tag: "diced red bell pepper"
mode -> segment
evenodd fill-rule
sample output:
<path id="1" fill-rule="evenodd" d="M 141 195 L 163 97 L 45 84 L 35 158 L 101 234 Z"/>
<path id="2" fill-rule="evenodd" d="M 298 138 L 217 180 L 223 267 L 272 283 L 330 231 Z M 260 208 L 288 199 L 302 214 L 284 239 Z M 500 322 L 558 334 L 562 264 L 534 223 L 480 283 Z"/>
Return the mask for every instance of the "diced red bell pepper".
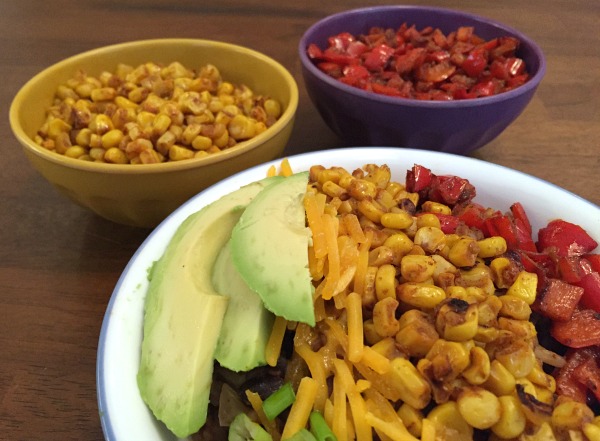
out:
<path id="1" fill-rule="evenodd" d="M 322 58 L 322 51 L 316 44 L 312 43 L 308 46 L 307 51 L 307 55 L 312 59 L 318 59 Z"/>
<path id="2" fill-rule="evenodd" d="M 576 369 L 590 359 L 595 359 L 598 355 L 598 350 L 595 346 L 590 348 L 574 349 L 569 349 L 565 355 L 566 364 L 556 371 L 554 375 L 556 380 L 556 392 L 560 395 L 569 397 L 579 402 L 587 403 L 588 399 L 587 387 L 576 378 L 574 374 Z"/>
<path id="3" fill-rule="evenodd" d="M 475 197 L 476 193 L 475 187 L 466 179 L 455 176 L 440 176 L 434 175 L 429 193 L 430 200 L 443 203 L 449 206 L 454 206 L 456 203 L 469 201 Z"/>
<path id="4" fill-rule="evenodd" d="M 550 333 L 557 341 L 568 347 L 575 348 L 579 348 L 596 345 L 600 345 L 600 313 L 590 309 L 576 309 L 573 313 L 570 320 L 563 322 L 556 321 L 552 323 Z"/>
<path id="5" fill-rule="evenodd" d="M 465 72 L 468 75 L 472 77 L 479 77 L 486 68 L 488 63 L 487 52 L 481 48 L 477 48 L 469 53 L 461 65 L 461 67 Z"/>
<path id="6" fill-rule="evenodd" d="M 590 272 L 589 264 L 586 265 L 586 261 L 578 256 L 558 256 L 556 262 L 558 275 L 560 275 L 561 279 L 569 283 L 575 284 L 580 282 L 585 273 Z"/>
<path id="7" fill-rule="evenodd" d="M 346 50 L 350 43 L 355 41 L 356 39 L 351 33 L 347 32 L 342 32 L 338 34 L 328 38 L 329 47 L 335 48 L 338 51 L 343 52 Z"/>
<path id="8" fill-rule="evenodd" d="M 353 57 L 359 57 L 364 53 L 369 50 L 369 47 L 364 43 L 360 41 L 353 41 L 348 44 L 348 46 L 345 52 L 349 55 Z"/>
<path id="9" fill-rule="evenodd" d="M 484 207 L 479 204 L 472 202 L 468 204 L 463 206 L 455 213 L 456 217 L 463 221 L 467 226 L 478 229 L 486 235 L 487 231 L 484 226 L 486 217 L 485 213 L 486 211 Z"/>
<path id="10" fill-rule="evenodd" d="M 530 236 L 532 233 L 532 229 L 530 221 L 523 206 L 520 202 L 514 202 L 510 207 L 510 211 L 512 215 L 515 220 L 519 219 Z"/>
<path id="11" fill-rule="evenodd" d="M 572 316 L 583 294 L 583 288 L 573 285 L 558 279 L 549 279 L 544 289 L 537 295 L 535 309 L 552 320 L 563 321 L 568 321 Z"/>
<path id="12" fill-rule="evenodd" d="M 507 215 L 501 214 L 497 214 L 488 218 L 484 221 L 488 234 L 491 236 L 500 236 L 504 238 L 509 250 L 517 250 L 519 244 L 516 230 L 512 221 Z"/>
<path id="13" fill-rule="evenodd" d="M 581 299 L 581 303 L 584 307 L 592 309 L 600 314 L 600 273 L 596 272 L 592 272 L 583 275 L 581 279 L 577 284 L 577 286 L 581 287 L 584 291 L 583 295 Z"/>
<path id="14" fill-rule="evenodd" d="M 342 71 L 343 75 L 340 79 L 340 81 L 353 86 L 360 86 L 362 82 L 366 81 L 370 75 L 368 70 L 364 66 L 358 65 L 350 65 L 344 67 Z"/>
<path id="15" fill-rule="evenodd" d="M 576 367 L 573 372 L 573 376 L 577 381 L 585 386 L 594 396 L 596 400 L 600 400 L 600 367 L 598 364 L 598 356 L 592 356 Z"/>
<path id="16" fill-rule="evenodd" d="M 407 191 L 417 193 L 428 188 L 431 183 L 433 175 L 431 172 L 431 170 L 423 166 L 415 164 L 412 169 L 407 171 L 406 181 Z"/>
<path id="17" fill-rule="evenodd" d="M 495 82 L 491 80 L 485 80 L 477 83 L 472 87 L 470 88 L 469 93 L 476 97 L 480 97 L 491 96 L 496 94 L 497 86 Z"/>
<path id="18" fill-rule="evenodd" d="M 540 252 L 554 248 L 558 256 L 565 256 L 582 255 L 590 252 L 596 248 L 598 244 L 581 226 L 562 220 L 553 220 L 545 227 L 539 230 L 537 247 Z"/>
<path id="19" fill-rule="evenodd" d="M 393 48 L 385 44 L 380 44 L 369 51 L 364 59 L 363 64 L 368 70 L 373 71 L 378 71 L 383 69 L 395 51 Z"/>
<path id="20" fill-rule="evenodd" d="M 401 91 L 397 88 L 375 82 L 370 82 L 369 85 L 370 89 L 374 92 L 385 95 L 392 96 L 400 96 L 402 95 Z"/>
<path id="21" fill-rule="evenodd" d="M 600 272 L 600 254 L 587 254 L 583 256 L 589 263 L 593 271 Z"/>

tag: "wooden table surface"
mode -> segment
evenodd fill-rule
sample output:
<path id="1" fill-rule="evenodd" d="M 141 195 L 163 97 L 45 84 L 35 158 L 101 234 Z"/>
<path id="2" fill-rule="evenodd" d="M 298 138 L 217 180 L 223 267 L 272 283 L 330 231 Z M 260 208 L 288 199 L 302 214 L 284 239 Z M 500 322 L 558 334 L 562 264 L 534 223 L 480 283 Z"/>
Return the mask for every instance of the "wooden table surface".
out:
<path id="1" fill-rule="evenodd" d="M 343 144 L 323 123 L 308 98 L 302 82 L 296 48 L 303 31 L 316 20 L 340 10 L 386 2 L 349 0 L 334 2 L 315 0 L 292 2 L 277 0 L 216 0 L 208 3 L 198 0 L 56 0 L 49 2 L 22 0 L 0 2 L 0 105 L 5 115 L 0 120 L 2 162 L 0 180 L 0 440 L 103 440 L 96 398 L 96 352 L 104 312 L 120 273 L 150 231 L 122 226 L 101 219 L 60 196 L 29 164 L 8 127 L 8 107 L 19 87 L 40 70 L 68 56 L 103 45 L 138 39 L 165 37 L 182 37 L 216 39 L 250 47 L 276 58 L 294 74 L 300 88 L 300 106 L 287 153 L 336 147 Z M 547 74 L 529 107 L 499 138 L 472 154 L 477 158 L 514 168 L 551 182 L 600 205 L 600 4 L 597 0 L 506 0 L 502 2 L 467 0 L 455 2 L 432 0 L 431 5 L 450 6 L 499 20 L 526 33 L 540 44 L 547 58 Z"/>

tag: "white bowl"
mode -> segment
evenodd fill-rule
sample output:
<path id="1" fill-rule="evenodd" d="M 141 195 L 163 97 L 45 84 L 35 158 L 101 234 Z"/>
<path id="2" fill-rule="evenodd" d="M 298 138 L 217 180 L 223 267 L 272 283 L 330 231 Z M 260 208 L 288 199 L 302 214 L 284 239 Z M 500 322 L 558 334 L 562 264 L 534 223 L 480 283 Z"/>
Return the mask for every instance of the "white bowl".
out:
<path id="1" fill-rule="evenodd" d="M 140 247 L 128 264 L 116 286 L 106 312 L 100 336 L 97 364 L 97 385 L 100 416 L 105 438 L 110 441 L 124 441 L 137 440 L 152 441 L 177 439 L 162 424 L 157 422 L 139 395 L 136 382 L 142 336 L 143 306 L 147 284 L 147 270 L 162 254 L 173 234 L 185 218 L 202 207 L 241 186 L 265 177 L 270 164 L 278 166 L 279 160 L 241 172 L 216 184 L 191 199 L 175 211 L 157 227 Z M 436 152 L 398 148 L 361 147 L 308 153 L 288 158 L 294 171 L 307 170 L 311 165 L 340 166 L 352 170 L 368 163 L 390 165 L 394 179 L 404 182 L 406 170 L 417 164 L 430 168 L 435 174 L 453 174 L 468 179 L 477 189 L 476 203 L 506 211 L 513 202 L 520 201 L 525 207 L 535 231 L 557 217 L 581 225 L 600 243 L 600 207 L 550 183 L 517 171 L 471 158 Z"/>

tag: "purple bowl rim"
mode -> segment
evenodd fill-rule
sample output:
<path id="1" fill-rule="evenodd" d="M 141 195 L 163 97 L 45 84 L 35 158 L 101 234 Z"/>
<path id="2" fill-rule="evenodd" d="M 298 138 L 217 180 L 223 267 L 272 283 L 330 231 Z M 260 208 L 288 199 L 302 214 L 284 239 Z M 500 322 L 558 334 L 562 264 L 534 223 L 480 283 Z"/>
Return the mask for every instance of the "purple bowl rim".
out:
<path id="1" fill-rule="evenodd" d="M 341 91 L 355 96 L 359 98 L 372 100 L 385 104 L 396 104 L 400 103 L 411 107 L 422 108 L 453 108 L 476 107 L 509 100 L 535 90 L 546 73 L 546 61 L 543 51 L 536 42 L 520 31 L 512 27 L 495 20 L 476 14 L 455 9 L 439 7 L 411 5 L 389 5 L 385 6 L 373 6 L 351 9 L 329 15 L 317 21 L 306 30 L 299 41 L 298 50 L 302 66 L 318 79 Z M 389 97 L 385 95 L 367 91 L 345 84 L 323 73 L 315 65 L 307 56 L 306 49 L 309 43 L 308 38 L 314 31 L 343 16 L 360 15 L 381 11 L 395 11 L 398 10 L 418 10 L 441 13 L 465 17 L 477 21 L 481 22 L 512 34 L 531 48 L 540 63 L 536 73 L 524 84 L 512 90 L 488 97 L 482 97 L 470 99 L 445 101 L 435 100 L 420 100 L 412 98 Z"/>

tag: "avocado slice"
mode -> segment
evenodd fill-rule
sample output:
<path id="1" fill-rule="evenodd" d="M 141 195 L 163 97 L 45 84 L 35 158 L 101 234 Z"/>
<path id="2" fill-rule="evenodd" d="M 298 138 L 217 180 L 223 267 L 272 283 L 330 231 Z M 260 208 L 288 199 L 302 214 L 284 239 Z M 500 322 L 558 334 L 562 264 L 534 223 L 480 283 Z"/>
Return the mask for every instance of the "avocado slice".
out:
<path id="1" fill-rule="evenodd" d="M 215 352 L 215 358 L 222 366 L 234 371 L 248 371 L 253 368 L 266 364 L 265 352 L 267 343 L 271 332 L 275 316 L 265 308 L 262 300 L 257 293 L 250 289 L 234 267 L 232 260 L 230 241 L 219 253 L 214 266 L 212 275 L 213 285 L 216 291 L 229 298 L 229 302 Z"/>
<path id="2" fill-rule="evenodd" d="M 176 436 L 183 438 L 198 431 L 206 421 L 214 359 L 213 355 L 229 299 L 214 290 L 211 279 L 212 268 L 218 254 L 227 241 L 244 208 L 265 188 L 280 179 L 266 178 L 243 187 L 227 195 L 189 216 L 178 228 L 160 259 L 154 263 L 149 273 L 149 286 L 146 299 L 140 364 L 137 377 L 138 386 L 141 396 L 158 420 L 162 421 Z"/>
<path id="3" fill-rule="evenodd" d="M 259 294 L 268 310 L 289 320 L 303 322 L 314 327 L 315 321 L 313 298 L 313 287 L 308 267 L 308 249 L 311 233 L 306 223 L 303 199 L 307 189 L 309 172 L 300 172 L 286 178 L 264 189 L 248 206 L 233 229 L 231 237 L 231 250 L 233 262 L 239 273 L 249 287 Z"/>

